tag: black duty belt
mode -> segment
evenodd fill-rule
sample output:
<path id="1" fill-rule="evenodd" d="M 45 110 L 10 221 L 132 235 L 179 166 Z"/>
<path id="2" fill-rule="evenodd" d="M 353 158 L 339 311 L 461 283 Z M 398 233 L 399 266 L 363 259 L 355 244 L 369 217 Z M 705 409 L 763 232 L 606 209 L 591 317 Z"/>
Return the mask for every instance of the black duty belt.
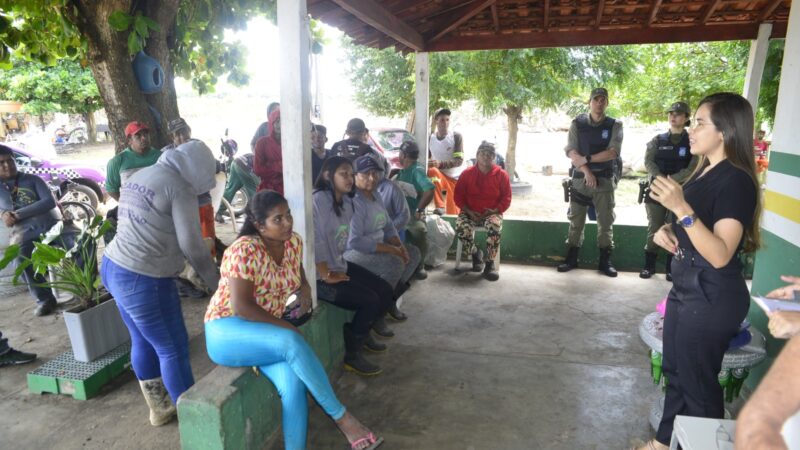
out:
<path id="1" fill-rule="evenodd" d="M 598 178 L 612 178 L 614 174 L 612 169 L 607 169 L 597 172 L 593 172 L 594 176 Z M 581 170 L 572 169 L 572 177 L 577 179 L 581 179 L 585 177 L 585 175 Z"/>

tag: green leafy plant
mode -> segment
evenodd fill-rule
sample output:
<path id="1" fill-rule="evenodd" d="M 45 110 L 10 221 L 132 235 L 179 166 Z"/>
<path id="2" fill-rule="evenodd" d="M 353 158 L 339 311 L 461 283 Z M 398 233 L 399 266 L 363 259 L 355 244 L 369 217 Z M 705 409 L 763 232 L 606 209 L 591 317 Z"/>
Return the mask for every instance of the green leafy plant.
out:
<path id="1" fill-rule="evenodd" d="M 116 31 L 121 32 L 131 30 L 127 43 L 129 53 L 134 54 L 144 49 L 151 31 L 159 31 L 160 27 L 157 22 L 143 15 L 141 11 L 137 11 L 134 16 L 118 10 L 111 13 L 108 18 L 109 25 Z"/>
<path id="2" fill-rule="evenodd" d="M 100 284 L 97 257 L 97 243 L 113 225 L 98 215 L 90 222 L 84 225 L 71 248 L 65 249 L 53 244 L 63 232 L 64 222 L 59 222 L 36 242 L 30 258 L 21 257 L 21 262 L 16 268 L 12 283 L 18 284 L 25 269 L 31 266 L 37 274 L 45 275 L 49 272 L 53 275 L 52 279 L 36 285 L 68 292 L 77 299 L 83 310 L 100 304 L 103 293 L 99 290 Z M 18 243 L 8 247 L 0 263 L 0 271 L 20 256 L 21 248 Z"/>

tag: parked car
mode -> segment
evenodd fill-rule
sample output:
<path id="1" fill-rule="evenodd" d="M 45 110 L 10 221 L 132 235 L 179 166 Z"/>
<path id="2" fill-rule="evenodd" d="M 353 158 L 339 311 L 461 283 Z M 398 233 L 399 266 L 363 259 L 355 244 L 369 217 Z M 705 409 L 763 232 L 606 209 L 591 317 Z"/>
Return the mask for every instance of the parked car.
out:
<path id="1" fill-rule="evenodd" d="M 89 204 L 96 209 L 99 203 L 103 200 L 105 193 L 104 187 L 105 181 L 105 176 L 103 172 L 95 168 L 86 165 L 51 161 L 42 158 L 26 150 L 13 146 L 9 146 L 13 151 L 17 166 L 19 171 L 37 175 L 46 182 L 62 201 L 76 201 Z"/>
<path id="2" fill-rule="evenodd" d="M 406 130 L 399 128 L 387 128 L 379 127 L 374 129 L 370 130 L 368 144 L 383 154 L 389 162 L 391 169 L 400 169 L 401 167 L 399 160 L 399 149 L 403 142 L 408 141 L 415 141 L 414 137 Z"/>

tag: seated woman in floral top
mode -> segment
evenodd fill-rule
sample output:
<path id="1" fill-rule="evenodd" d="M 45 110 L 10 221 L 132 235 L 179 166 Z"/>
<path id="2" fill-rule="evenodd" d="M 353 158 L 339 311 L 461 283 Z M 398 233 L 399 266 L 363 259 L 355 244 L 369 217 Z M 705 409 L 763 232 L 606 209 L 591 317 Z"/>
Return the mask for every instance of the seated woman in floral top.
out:
<path id="1" fill-rule="evenodd" d="M 292 231 L 293 219 L 285 198 L 273 191 L 263 191 L 256 194 L 248 207 L 246 219 L 239 236 L 224 254 L 218 290 L 212 298 L 205 316 L 205 330 L 208 353 L 212 361 L 221 365 L 239 367 L 256 366 L 275 386 L 281 397 L 285 449 L 305 449 L 308 412 L 306 396 L 307 389 L 322 408 L 335 422 L 350 443 L 352 450 L 375 449 L 383 440 L 377 438 L 344 408 L 336 397 L 323 367 L 313 351 L 296 328 L 281 318 L 286 308 L 286 300 L 294 293 L 298 293 L 301 312 L 306 312 L 311 306 L 311 293 L 302 264 L 302 239 Z"/>

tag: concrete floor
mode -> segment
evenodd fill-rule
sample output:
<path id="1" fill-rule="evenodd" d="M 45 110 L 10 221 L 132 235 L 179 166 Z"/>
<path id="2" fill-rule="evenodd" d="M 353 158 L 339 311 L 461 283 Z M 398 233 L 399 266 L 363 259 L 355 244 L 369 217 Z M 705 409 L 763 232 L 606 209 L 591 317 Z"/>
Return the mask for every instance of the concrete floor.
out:
<path id="1" fill-rule="evenodd" d="M 477 274 L 454 274 L 451 260 L 406 294 L 403 308 L 411 318 L 405 323 L 393 325 L 398 336 L 386 342 L 391 346 L 387 354 L 369 356 L 384 367 L 384 375 L 366 379 L 346 372 L 335 384 L 335 391 L 353 413 L 385 439 L 384 449 L 622 449 L 639 439 L 651 438 L 647 415 L 657 392 L 651 383 L 646 348 L 637 335 L 638 322 L 670 288 L 661 275 L 647 282 L 628 272 L 613 280 L 586 269 L 558 275 L 554 268 L 502 264 L 500 282 L 487 282 Z M 0 449 L 99 448 L 167 449 L 180 447 L 176 423 L 156 429 L 148 425 L 147 411 L 132 372 L 120 376 L 97 397 L 83 403 L 64 396 L 28 394 L 26 387 L 26 373 L 40 364 L 0 368 Z M 38 353 L 42 362 L 69 348 L 61 315 L 38 318 L 32 317 L 33 303 L 25 293 L 0 300 L 0 328 L 15 348 Z M 184 313 L 191 338 L 192 366 L 197 379 L 213 368 L 205 353 L 201 322 L 207 301 L 184 299 Z M 344 439 L 317 406 L 311 408 L 309 449 L 346 448 Z"/>
<path id="2" fill-rule="evenodd" d="M 383 375 L 367 379 L 347 373 L 334 386 L 343 403 L 359 418 L 386 439 L 385 449 L 621 449 L 653 435 L 646 418 L 657 393 L 649 378 L 649 360 L 637 330 L 638 323 L 670 289 L 662 275 L 645 282 L 632 272 L 611 280 L 587 269 L 559 275 L 553 268 L 502 264 L 500 281 L 491 284 L 476 274 L 454 274 L 451 261 L 445 270 L 431 271 L 428 281 L 417 285 L 406 295 L 404 309 L 411 319 L 393 326 L 397 336 L 386 343 L 391 347 L 386 354 L 369 357 L 384 367 Z M 342 438 L 319 408 L 314 408 L 310 422 L 310 448 L 336 448 Z"/>

